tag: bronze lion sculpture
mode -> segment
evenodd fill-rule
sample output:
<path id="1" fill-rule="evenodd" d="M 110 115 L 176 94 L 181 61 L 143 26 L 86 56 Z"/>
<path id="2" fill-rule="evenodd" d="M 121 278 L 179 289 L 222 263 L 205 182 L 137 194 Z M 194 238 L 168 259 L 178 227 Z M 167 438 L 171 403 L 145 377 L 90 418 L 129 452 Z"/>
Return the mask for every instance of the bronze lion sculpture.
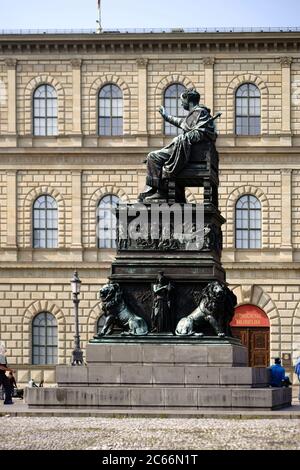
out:
<path id="1" fill-rule="evenodd" d="M 200 330 L 202 324 L 208 322 L 219 337 L 232 336 L 230 324 L 234 314 L 234 308 L 237 303 L 237 299 L 235 295 L 226 285 L 226 284 L 219 281 L 214 281 L 210 283 L 202 290 L 199 304 L 195 310 L 189 315 L 180 320 L 177 325 L 175 335 L 204 335 Z"/>
<path id="2" fill-rule="evenodd" d="M 100 298 L 102 302 L 102 308 L 106 317 L 105 322 L 101 330 L 98 332 L 96 337 L 112 334 L 115 326 L 119 327 L 123 330 L 121 334 L 126 335 L 134 335 L 138 336 L 143 335 L 147 335 L 148 331 L 148 327 L 146 321 L 142 318 L 138 316 L 133 312 L 130 309 L 126 304 L 124 300 L 122 291 L 118 283 L 110 283 L 103 286 L 100 290 Z"/>

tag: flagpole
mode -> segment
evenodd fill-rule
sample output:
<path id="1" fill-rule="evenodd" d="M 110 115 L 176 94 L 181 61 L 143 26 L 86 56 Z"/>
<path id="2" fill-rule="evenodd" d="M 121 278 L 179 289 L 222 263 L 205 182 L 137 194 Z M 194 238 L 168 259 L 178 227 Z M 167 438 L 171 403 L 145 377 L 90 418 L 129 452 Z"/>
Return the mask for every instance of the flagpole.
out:
<path id="1" fill-rule="evenodd" d="M 98 34 L 102 33 L 101 16 L 101 0 L 97 0 L 98 6 L 98 19 L 96 21 L 97 25 L 96 32 Z"/>

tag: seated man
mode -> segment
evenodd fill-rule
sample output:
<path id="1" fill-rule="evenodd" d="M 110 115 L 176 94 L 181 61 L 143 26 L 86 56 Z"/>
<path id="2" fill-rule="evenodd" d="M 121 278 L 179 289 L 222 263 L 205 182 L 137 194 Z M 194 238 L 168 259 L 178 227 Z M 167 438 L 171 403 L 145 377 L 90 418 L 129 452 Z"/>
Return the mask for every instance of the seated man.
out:
<path id="1" fill-rule="evenodd" d="M 211 117 L 210 110 L 206 107 L 199 104 L 200 98 L 200 94 L 194 89 L 188 89 L 181 95 L 182 107 L 189 112 L 185 118 L 178 118 L 167 115 L 164 107 L 160 107 L 159 111 L 163 118 L 168 122 L 183 130 L 183 133 L 175 137 L 169 145 L 161 150 L 150 152 L 147 158 L 147 168 L 146 187 L 143 192 L 139 195 L 139 201 L 149 202 L 167 198 L 167 190 L 164 178 L 174 177 L 185 167 L 189 160 L 192 144 L 198 143 L 205 139 L 215 142 L 217 137 L 214 120 L 222 114 L 218 113 L 215 117 Z"/>
<path id="2" fill-rule="evenodd" d="M 285 369 L 281 366 L 281 362 L 280 358 L 275 358 L 275 363 L 274 365 L 270 367 L 271 376 L 270 385 L 273 387 L 278 387 L 287 386 L 291 384 L 290 380 L 288 379 L 290 378 L 285 375 Z"/>

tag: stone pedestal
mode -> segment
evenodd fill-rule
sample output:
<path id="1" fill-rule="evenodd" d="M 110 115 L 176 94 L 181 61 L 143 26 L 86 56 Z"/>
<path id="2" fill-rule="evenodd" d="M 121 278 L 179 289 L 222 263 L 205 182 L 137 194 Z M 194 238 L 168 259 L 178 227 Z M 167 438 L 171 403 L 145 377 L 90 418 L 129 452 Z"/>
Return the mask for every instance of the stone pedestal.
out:
<path id="1" fill-rule="evenodd" d="M 179 338 L 169 335 L 150 336 L 138 338 L 105 337 L 99 342 L 88 344 L 86 354 L 87 366 L 57 366 L 57 378 L 58 388 L 48 389 L 31 388 L 27 390 L 26 401 L 30 407 L 98 407 L 134 409 L 152 407 L 160 409 L 181 408 L 197 409 L 204 408 L 229 409 L 276 409 L 291 405 L 291 388 L 269 388 L 269 371 L 264 368 L 247 368 L 247 350 L 238 341 L 231 338 L 221 340 L 214 337 L 201 339 L 193 337 L 189 338 Z"/>
<path id="2" fill-rule="evenodd" d="M 179 204 L 175 205 L 167 204 L 160 205 L 154 204 L 146 204 L 142 207 L 147 215 L 147 223 L 144 224 L 150 237 L 134 240 L 130 238 L 128 227 L 135 218 L 135 212 L 138 206 L 131 204 L 120 205 L 116 212 L 118 223 L 118 249 L 116 257 L 112 264 L 110 280 L 119 284 L 122 290 L 126 302 L 136 314 L 143 317 L 150 326 L 150 321 L 153 303 L 152 286 L 157 280 L 158 272 L 163 271 L 165 276 L 171 281 L 174 287 L 173 293 L 172 308 L 175 324 L 183 317 L 192 312 L 199 303 L 199 298 L 203 289 L 210 281 L 225 281 L 225 272 L 220 261 L 222 246 L 222 234 L 221 227 L 225 222 L 218 209 L 210 204 L 204 205 L 203 221 L 206 233 L 203 237 L 203 226 L 202 228 L 203 244 L 190 246 L 188 242 L 173 236 L 174 223 L 176 218 L 171 211 L 170 216 L 170 238 L 165 240 L 164 235 L 165 224 L 163 223 L 164 207 L 171 210 L 177 210 L 184 222 L 186 206 L 190 212 L 192 225 L 196 223 L 199 206 L 195 204 Z M 158 215 L 158 228 L 159 238 L 151 238 L 151 226 L 155 225 L 153 212 L 156 208 Z M 205 334 L 213 334 L 212 329 L 206 329 Z M 127 221 L 126 228 L 122 224 L 122 219 Z M 187 234 L 192 232 L 186 229 Z"/>

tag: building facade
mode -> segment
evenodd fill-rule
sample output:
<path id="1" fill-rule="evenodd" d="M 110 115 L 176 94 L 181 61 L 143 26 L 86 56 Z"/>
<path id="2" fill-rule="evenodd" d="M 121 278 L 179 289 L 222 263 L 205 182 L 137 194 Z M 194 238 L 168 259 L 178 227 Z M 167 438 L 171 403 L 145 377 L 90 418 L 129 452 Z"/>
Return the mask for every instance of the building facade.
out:
<path id="1" fill-rule="evenodd" d="M 74 321 L 70 282 L 75 267 L 82 281 L 80 308 L 80 333 L 83 347 L 95 332 L 102 313 L 97 291 L 106 281 L 115 252 L 114 243 L 99 241 L 96 228 L 98 220 L 105 216 L 105 204 L 109 201 L 135 201 L 144 184 L 145 168 L 143 161 L 148 152 L 169 143 L 171 130 L 164 127 L 158 108 L 163 102 L 172 113 L 178 112 L 178 95 L 183 87 L 196 87 L 201 94 L 201 99 L 213 112 L 222 111 L 222 117 L 218 120 L 220 164 L 220 210 L 226 219 L 222 260 L 229 284 L 237 296 L 240 309 L 235 324 L 236 331 L 249 346 L 251 361 L 256 365 L 282 355 L 289 366 L 300 352 L 300 33 L 291 31 L 265 32 L 173 32 L 79 34 L 1 34 L 0 42 L 0 338 L 6 345 L 9 363 L 17 369 L 19 383 L 26 383 L 30 377 L 50 383 L 55 383 L 54 364 L 70 362 L 74 342 Z M 189 202 L 202 201 L 202 189 L 193 188 L 187 191 Z"/>

